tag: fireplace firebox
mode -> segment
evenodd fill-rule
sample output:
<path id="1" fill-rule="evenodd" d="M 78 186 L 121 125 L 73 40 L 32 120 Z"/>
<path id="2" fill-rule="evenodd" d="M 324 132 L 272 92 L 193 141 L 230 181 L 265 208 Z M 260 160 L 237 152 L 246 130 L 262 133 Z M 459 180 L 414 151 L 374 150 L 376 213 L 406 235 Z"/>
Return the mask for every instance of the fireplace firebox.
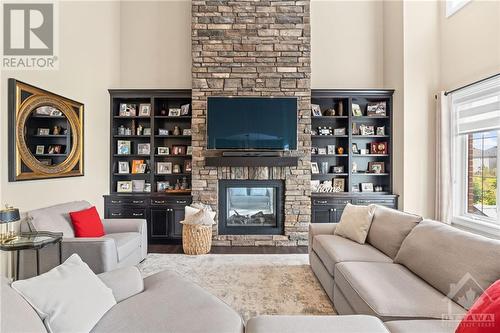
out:
<path id="1" fill-rule="evenodd" d="M 260 235 L 264 234 L 269 235 L 278 235 L 283 233 L 283 181 L 275 180 L 219 180 L 219 235 Z"/>

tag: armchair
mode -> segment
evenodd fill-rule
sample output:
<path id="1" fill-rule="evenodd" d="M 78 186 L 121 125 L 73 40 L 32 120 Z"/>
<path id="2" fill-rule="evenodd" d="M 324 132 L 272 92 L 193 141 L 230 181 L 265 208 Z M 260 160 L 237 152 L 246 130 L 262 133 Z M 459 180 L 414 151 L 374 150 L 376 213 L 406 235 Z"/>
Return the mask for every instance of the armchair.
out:
<path id="1" fill-rule="evenodd" d="M 147 230 L 146 219 L 103 219 L 103 223 L 106 234 L 102 237 L 84 238 L 76 238 L 72 228 L 69 212 L 82 210 L 91 207 L 90 203 L 83 201 L 76 201 L 34 210 L 22 214 L 30 218 L 32 224 L 36 230 L 42 231 L 63 232 L 62 249 L 62 260 L 67 259 L 71 254 L 76 253 L 83 259 L 96 274 L 127 266 L 135 265 L 144 259 L 147 254 Z M 41 272 L 47 270 L 59 264 L 57 254 L 54 248 L 48 247 L 41 252 L 40 259 Z M 21 256 L 21 268 L 20 277 L 25 278 L 34 275 L 34 264 L 35 256 L 28 251 L 22 251 Z"/>

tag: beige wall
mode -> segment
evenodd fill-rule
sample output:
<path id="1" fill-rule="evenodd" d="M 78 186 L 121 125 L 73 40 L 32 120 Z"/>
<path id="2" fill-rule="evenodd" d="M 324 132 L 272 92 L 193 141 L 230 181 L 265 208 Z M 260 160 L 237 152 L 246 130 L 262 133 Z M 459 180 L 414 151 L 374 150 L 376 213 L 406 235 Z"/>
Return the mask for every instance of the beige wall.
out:
<path id="1" fill-rule="evenodd" d="M 102 195 L 108 192 L 109 136 L 109 96 L 106 89 L 118 85 L 119 63 L 119 2 L 97 2 L 91 3 L 87 2 L 60 2 L 60 57 L 59 70 L 51 71 L 1 71 L 1 119 L 0 142 L 1 160 L 0 194 L 1 199 L 23 210 L 36 208 L 67 201 L 85 199 L 95 204 L 102 213 L 103 203 Z M 85 103 L 85 177 L 16 182 L 8 182 L 7 163 L 7 78 L 14 78 Z"/>
<path id="2" fill-rule="evenodd" d="M 312 88 L 383 88 L 383 3 L 379 1 L 353 1 L 311 0 L 311 46 Z"/>
<path id="3" fill-rule="evenodd" d="M 445 6 L 443 2 L 440 7 L 441 41 L 441 89 L 450 90 L 500 72 L 500 1 L 494 1 L 474 0 L 449 18 L 444 16 Z"/>
<path id="4" fill-rule="evenodd" d="M 120 20 L 121 24 L 120 39 L 121 43 L 120 52 L 121 63 L 120 68 L 120 88 L 161 88 L 165 89 L 172 88 L 191 88 L 191 1 L 183 1 L 127 1 L 121 3 Z"/>

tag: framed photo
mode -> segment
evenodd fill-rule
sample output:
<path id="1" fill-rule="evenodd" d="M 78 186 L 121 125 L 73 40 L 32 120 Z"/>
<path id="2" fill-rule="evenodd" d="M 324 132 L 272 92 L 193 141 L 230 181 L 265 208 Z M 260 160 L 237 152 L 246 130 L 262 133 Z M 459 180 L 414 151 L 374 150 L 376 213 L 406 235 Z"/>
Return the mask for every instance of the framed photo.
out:
<path id="1" fill-rule="evenodd" d="M 117 184 L 117 192 L 120 193 L 131 193 L 132 191 L 132 181 L 118 181 Z"/>
<path id="2" fill-rule="evenodd" d="M 352 125 L 352 135 L 358 135 L 360 134 L 360 130 L 357 124 L 358 123 L 353 122 Z"/>
<path id="3" fill-rule="evenodd" d="M 175 155 L 187 155 L 186 152 L 186 146 L 184 145 L 173 145 L 172 148 L 172 154 Z"/>
<path id="4" fill-rule="evenodd" d="M 144 188 L 144 192 L 150 193 L 151 191 L 151 183 L 145 183 Z"/>
<path id="5" fill-rule="evenodd" d="M 149 155 L 150 153 L 150 143 L 139 143 L 138 146 L 138 154 L 141 155 Z"/>
<path id="6" fill-rule="evenodd" d="M 376 130 L 376 135 L 385 135 L 385 126 L 379 126 L 381 127 L 377 127 Z"/>
<path id="7" fill-rule="evenodd" d="M 181 166 L 178 164 L 174 164 L 172 169 L 172 173 L 174 174 L 178 174 L 181 173 Z"/>
<path id="8" fill-rule="evenodd" d="M 157 147 L 157 154 L 160 155 L 169 155 L 170 153 L 169 147 Z"/>
<path id="9" fill-rule="evenodd" d="M 318 127 L 318 132 L 317 130 L 318 135 L 322 135 L 326 136 L 334 134 L 333 133 L 333 131 L 331 127 L 325 127 L 327 126 L 321 127 L 322 126 Z"/>
<path id="10" fill-rule="evenodd" d="M 118 140 L 117 143 L 117 154 L 120 155 L 130 155 L 131 153 L 131 141 L 122 140 Z"/>
<path id="11" fill-rule="evenodd" d="M 367 104 L 367 116 L 386 116 L 386 102 L 384 101 L 380 102 L 371 102 Z"/>
<path id="12" fill-rule="evenodd" d="M 312 116 L 314 117 L 318 117 L 322 116 L 320 105 L 316 104 L 311 104 L 311 108 Z"/>
<path id="13" fill-rule="evenodd" d="M 172 162 L 157 162 L 157 174 L 172 174 Z"/>
<path id="14" fill-rule="evenodd" d="M 119 112 L 119 116 L 126 117 L 136 116 L 137 114 L 137 106 L 138 105 L 134 104 L 121 103 L 120 106 Z"/>
<path id="15" fill-rule="evenodd" d="M 151 135 L 151 128 L 144 128 L 143 130 L 143 134 L 144 136 L 148 136 Z"/>
<path id="16" fill-rule="evenodd" d="M 179 117 L 181 114 L 181 108 L 169 108 L 168 115 L 168 116 L 173 117 Z"/>
<path id="17" fill-rule="evenodd" d="M 360 192 L 360 189 L 359 184 L 353 184 L 351 190 L 353 192 Z"/>
<path id="18" fill-rule="evenodd" d="M 132 163 L 132 174 L 136 174 L 145 173 L 145 167 L 144 160 L 133 160 Z M 143 169 L 143 164 L 144 166 L 144 172 Z"/>
<path id="19" fill-rule="evenodd" d="M 381 173 L 385 173 L 385 163 L 383 162 L 368 162 L 368 172 L 373 173 L 379 174 Z"/>
<path id="20" fill-rule="evenodd" d="M 42 164 L 46 166 L 51 166 L 52 164 L 52 159 L 38 159 L 38 161 Z"/>
<path id="21" fill-rule="evenodd" d="M 62 154 L 63 152 L 63 146 L 61 145 L 49 145 L 48 148 L 47 153 L 50 154 Z"/>
<path id="22" fill-rule="evenodd" d="M 369 154 L 369 150 L 367 149 L 361 149 L 359 150 L 361 155 L 365 155 Z"/>
<path id="23" fill-rule="evenodd" d="M 311 147 L 311 155 L 317 155 L 318 153 L 318 147 Z"/>
<path id="24" fill-rule="evenodd" d="M 344 173 L 344 166 L 333 166 L 333 173 Z"/>
<path id="25" fill-rule="evenodd" d="M 186 151 L 186 155 L 192 155 L 193 149 L 193 147 L 192 146 L 188 146 Z"/>
<path id="26" fill-rule="evenodd" d="M 167 129 L 163 129 L 161 127 L 158 131 L 159 136 L 160 135 L 165 135 L 163 136 L 170 135 L 170 131 Z"/>
<path id="27" fill-rule="evenodd" d="M 145 180 L 132 180 L 132 192 L 144 192 L 145 184 Z"/>
<path id="28" fill-rule="evenodd" d="M 317 162 L 311 162 L 311 173 L 314 174 L 319 174 L 319 167 Z"/>
<path id="29" fill-rule="evenodd" d="M 192 171 L 192 161 L 190 160 L 185 160 L 184 163 L 184 173 L 191 173 Z"/>
<path id="30" fill-rule="evenodd" d="M 148 104 L 140 104 L 139 107 L 139 116 L 146 117 L 150 116 L 151 114 L 151 104 L 147 103 Z"/>
<path id="31" fill-rule="evenodd" d="M 191 136 L 192 134 L 191 128 L 187 128 L 189 129 L 183 129 L 182 131 L 182 135 L 187 136 Z"/>
<path id="32" fill-rule="evenodd" d="M 353 154 L 359 154 L 360 152 L 358 147 L 356 143 L 353 143 L 352 146 L 352 150 Z"/>
<path id="33" fill-rule="evenodd" d="M 388 152 L 387 146 L 387 142 L 372 142 L 370 145 L 370 153 L 373 154 L 387 154 Z"/>
<path id="34" fill-rule="evenodd" d="M 40 136 L 46 136 L 50 135 L 50 129 L 48 128 L 38 128 L 37 131 L 37 135 Z"/>
<path id="35" fill-rule="evenodd" d="M 364 125 L 364 124 L 360 126 L 360 134 L 363 135 L 374 135 L 375 133 L 375 131 L 374 126 L 370 125 Z"/>
<path id="36" fill-rule="evenodd" d="M 45 150 L 45 146 L 43 145 L 37 145 L 36 148 L 36 154 L 39 155 L 43 155 Z"/>
<path id="37" fill-rule="evenodd" d="M 118 173 L 121 174 L 126 174 L 130 173 L 129 166 L 129 162 L 127 161 L 119 161 L 118 164 Z"/>
<path id="38" fill-rule="evenodd" d="M 335 155 L 335 145 L 327 145 L 327 154 L 330 155 Z"/>
<path id="39" fill-rule="evenodd" d="M 333 134 L 336 135 L 346 135 L 346 128 L 336 128 L 335 130 L 334 128 Z"/>
<path id="40" fill-rule="evenodd" d="M 361 192 L 374 192 L 374 188 L 373 183 L 361 183 Z"/>
<path id="41" fill-rule="evenodd" d="M 352 115 L 358 117 L 356 116 L 361 116 L 363 115 L 360 107 L 359 104 L 354 104 L 353 102 L 352 107 Z"/>
<path id="42" fill-rule="evenodd" d="M 165 192 L 170 187 L 170 183 L 167 181 L 158 181 L 157 184 L 157 192 Z"/>
<path id="43" fill-rule="evenodd" d="M 190 104 L 183 104 L 185 105 L 181 105 L 181 110 L 180 115 L 183 116 L 188 116 L 190 113 Z"/>
<path id="44" fill-rule="evenodd" d="M 344 192 L 345 190 L 345 179 L 343 178 L 334 178 L 332 182 L 333 186 L 333 192 Z"/>
<path id="45" fill-rule="evenodd" d="M 326 155 L 327 153 L 327 148 L 318 148 L 317 154 L 320 155 Z"/>

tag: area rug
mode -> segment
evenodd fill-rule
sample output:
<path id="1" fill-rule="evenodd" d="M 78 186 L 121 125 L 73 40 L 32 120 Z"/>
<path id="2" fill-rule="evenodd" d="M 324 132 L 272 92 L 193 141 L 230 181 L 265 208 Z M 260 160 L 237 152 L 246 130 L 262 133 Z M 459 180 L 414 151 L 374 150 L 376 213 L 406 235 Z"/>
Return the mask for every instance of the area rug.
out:
<path id="1" fill-rule="evenodd" d="M 254 316 L 278 314 L 283 315 L 331 315 L 335 313 L 331 303 L 308 264 L 307 254 L 286 254 L 272 255 L 264 254 L 252 255 L 212 254 L 200 256 L 189 256 L 181 254 L 149 254 L 145 261 L 138 266 L 144 278 L 165 269 L 172 270 L 203 287 L 204 289 L 220 298 L 240 314 L 245 321 Z"/>

